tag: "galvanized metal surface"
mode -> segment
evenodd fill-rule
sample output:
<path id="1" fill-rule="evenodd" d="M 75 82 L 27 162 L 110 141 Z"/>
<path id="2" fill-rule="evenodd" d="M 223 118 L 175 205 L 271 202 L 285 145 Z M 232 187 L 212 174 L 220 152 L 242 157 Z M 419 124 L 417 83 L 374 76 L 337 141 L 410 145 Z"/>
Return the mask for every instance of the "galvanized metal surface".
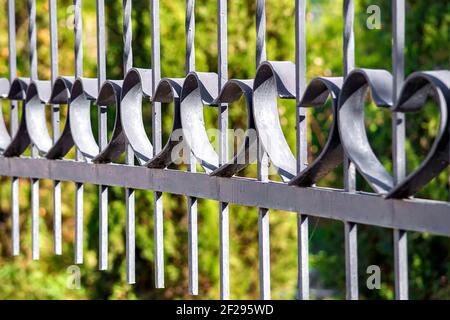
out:
<path id="1" fill-rule="evenodd" d="M 357 225 L 350 221 L 344 221 L 345 248 L 346 274 L 346 298 L 349 300 L 354 300 L 358 299 L 359 284 L 358 277 L 357 229 Z M 344 80 L 355 67 L 355 50 L 354 27 L 354 0 L 344 0 L 343 5 L 344 31 L 343 34 L 343 74 Z M 343 161 L 344 175 L 344 190 L 350 192 L 356 191 L 356 169 L 354 164 L 349 160 L 348 156 L 344 153 Z"/>
<path id="2" fill-rule="evenodd" d="M 131 36 L 131 0 L 123 1 L 124 65 L 124 80 L 106 80 L 104 1 L 97 0 L 98 75 L 96 79 L 83 78 L 82 48 L 81 0 L 75 0 L 75 77 L 58 76 L 57 51 L 56 0 L 49 0 L 51 47 L 51 81 L 39 80 L 37 76 L 35 1 L 29 0 L 30 78 L 16 78 L 14 1 L 8 1 L 8 24 L 10 63 L 10 79 L 0 79 L 0 97 L 11 101 L 11 126 L 9 133 L 0 116 L 0 175 L 11 177 L 13 255 L 19 255 L 19 177 L 32 179 L 33 259 L 39 259 L 39 179 L 54 180 L 54 252 L 62 254 L 61 221 L 61 181 L 71 181 L 76 183 L 75 263 L 83 263 L 83 183 L 99 185 L 100 209 L 100 235 L 99 268 L 106 271 L 108 263 L 108 186 L 125 187 L 127 281 L 135 284 L 135 223 L 134 188 L 154 191 L 155 247 L 155 287 L 164 288 L 164 245 L 162 192 L 188 196 L 189 292 L 198 295 L 198 255 L 197 198 L 219 200 L 220 254 L 220 298 L 230 299 L 229 262 L 229 203 L 258 207 L 259 224 L 260 293 L 261 299 L 270 299 L 270 208 L 296 212 L 298 217 L 298 299 L 309 299 L 308 223 L 310 215 L 344 222 L 346 261 L 347 299 L 358 299 L 358 271 L 357 224 L 366 224 L 393 229 L 396 276 L 396 295 L 398 299 L 408 299 L 407 230 L 450 236 L 450 203 L 410 199 L 448 166 L 450 159 L 449 111 L 450 103 L 450 70 L 414 72 L 404 81 L 404 1 L 393 1 L 393 71 L 355 68 L 353 23 L 355 6 L 352 0 L 344 0 L 344 46 L 343 77 L 317 77 L 306 84 L 306 0 L 295 0 L 296 35 L 296 62 L 266 60 L 265 0 L 256 1 L 256 70 L 254 79 L 228 79 L 227 30 L 227 0 L 218 0 L 218 73 L 195 71 L 195 0 L 186 0 L 186 78 L 160 78 L 159 0 L 151 1 L 152 60 L 150 69 L 133 68 Z M 428 155 L 416 170 L 405 177 L 405 113 L 420 111 L 430 97 L 439 106 L 440 124 L 437 136 Z M 390 175 L 373 152 L 365 131 L 364 118 L 364 102 L 369 90 L 376 105 L 391 110 L 393 117 L 393 150 L 394 176 Z M 323 106 L 330 98 L 333 120 L 325 147 L 311 164 L 307 165 L 307 107 Z M 228 160 L 228 110 L 243 96 L 246 102 L 248 121 L 244 141 L 231 160 Z M 289 148 L 278 115 L 278 99 L 296 99 L 296 156 Z M 203 117 L 203 109 L 212 107 L 218 110 L 219 152 L 210 144 Z M 343 162 L 345 190 L 334 190 L 315 187 L 315 183 Z M 174 110 L 172 133 L 163 147 L 161 139 L 161 103 L 173 103 Z M 166 169 L 174 162 L 173 151 L 180 141 L 189 149 L 189 172 Z M 142 99 L 152 101 L 152 142 L 144 131 Z M 258 180 L 232 177 L 255 161 L 258 165 Z M 106 121 L 108 105 L 117 109 L 111 140 L 107 142 Z M 356 169 L 374 190 L 374 194 L 357 192 L 355 182 Z M 99 109 L 99 138 L 95 139 L 91 125 L 90 110 L 93 104 Z M 64 130 L 59 133 L 59 107 L 68 103 L 68 114 Z M 274 165 L 283 183 L 269 182 L 268 161 Z M 49 104 L 52 109 L 52 134 L 47 130 L 45 112 Z M 76 161 L 63 159 L 74 145 L 77 151 Z M 23 157 L 23 153 L 30 144 L 33 148 L 32 158 Z M 125 152 L 127 165 L 113 164 Z M 22 101 L 24 109 L 19 123 L 17 101 Z M 196 173 L 197 161 L 206 173 Z"/>
<path id="3" fill-rule="evenodd" d="M 114 164 L 94 164 L 65 160 L 56 160 L 21 158 L 0 158 L 0 174 L 4 176 L 25 177 L 106 185 L 164 192 L 232 203 L 247 206 L 256 206 L 309 214 L 314 216 L 339 220 L 345 220 L 377 226 L 444 235 L 450 235 L 449 211 L 450 204 L 445 202 L 415 199 L 386 199 L 375 194 L 345 192 L 341 190 L 321 188 L 299 188 L 276 182 L 262 182 L 252 179 L 234 177 L 230 178 L 215 177 L 202 173 L 196 173 L 167 169 L 151 169 L 143 167 Z M 361 211 L 362 206 L 365 210 Z"/>

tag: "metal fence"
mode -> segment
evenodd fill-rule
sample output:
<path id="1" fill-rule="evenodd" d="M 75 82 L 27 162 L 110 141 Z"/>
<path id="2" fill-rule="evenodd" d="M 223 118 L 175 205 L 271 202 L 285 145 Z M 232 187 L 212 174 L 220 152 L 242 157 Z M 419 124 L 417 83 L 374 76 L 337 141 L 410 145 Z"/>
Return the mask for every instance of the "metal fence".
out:
<path id="1" fill-rule="evenodd" d="M 296 62 L 266 60 L 266 22 L 265 0 L 256 0 L 257 69 L 253 80 L 227 79 L 227 0 L 218 0 L 218 73 L 196 72 L 194 49 L 195 25 L 194 0 L 186 0 L 186 78 L 160 78 L 159 0 L 151 0 L 151 69 L 133 68 L 132 53 L 131 0 L 123 0 L 124 67 L 127 72 L 123 81 L 106 80 L 104 0 L 97 0 L 97 37 L 98 77 L 94 79 L 83 78 L 83 54 L 81 0 L 74 0 L 75 60 L 75 76 L 58 76 L 58 53 L 56 0 L 49 0 L 51 48 L 51 81 L 42 81 L 37 78 L 36 16 L 36 0 L 28 0 L 30 78 L 16 78 L 15 0 L 8 0 L 9 79 L 0 79 L 1 98 L 11 101 L 10 130 L 0 118 L 0 175 L 11 177 L 12 226 L 13 254 L 19 256 L 19 178 L 30 178 L 32 183 L 32 259 L 39 259 L 39 179 L 54 180 L 54 252 L 61 255 L 61 181 L 72 181 L 76 184 L 75 227 L 75 263 L 83 263 L 83 183 L 99 185 L 100 208 L 99 269 L 107 270 L 108 240 L 108 186 L 118 186 L 126 189 L 126 242 L 127 282 L 135 283 L 135 205 L 134 189 L 154 191 L 156 288 L 164 288 L 164 264 L 162 192 L 184 195 L 188 197 L 189 292 L 198 295 L 197 216 L 197 198 L 219 200 L 220 248 L 220 299 L 230 298 L 228 203 L 258 207 L 259 222 L 260 298 L 270 299 L 269 208 L 298 212 L 298 299 L 309 299 L 308 226 L 310 215 L 344 222 L 347 299 L 358 299 L 358 282 L 357 225 L 364 224 L 392 229 L 394 235 L 395 285 L 397 299 L 408 299 L 408 266 L 407 231 L 415 231 L 450 236 L 450 203 L 411 198 L 449 165 L 449 138 L 450 74 L 449 70 L 417 72 L 404 79 L 405 0 L 393 0 L 393 71 L 355 68 L 353 21 L 354 17 L 354 0 L 345 0 L 343 8 L 344 46 L 343 77 L 318 77 L 306 84 L 306 0 L 295 0 L 296 39 Z M 410 175 L 405 174 L 405 113 L 419 110 L 430 97 L 440 109 L 440 126 L 432 148 L 422 164 Z M 364 103 L 369 91 L 376 106 L 389 108 L 392 113 L 394 178 L 390 175 L 371 150 L 364 126 Z M 326 145 L 313 163 L 307 165 L 306 108 L 324 105 L 329 98 L 332 102 L 333 122 Z M 243 95 L 247 101 L 248 127 L 242 146 L 232 160 L 228 159 L 228 108 Z M 278 97 L 297 100 L 297 153 L 293 155 L 284 137 L 278 116 L 277 101 Z M 218 154 L 208 140 L 203 117 L 203 107 L 218 107 L 220 141 Z M 343 162 L 345 170 L 345 190 L 318 188 L 315 183 Z M 174 102 L 173 130 L 170 140 L 163 146 L 161 135 L 161 103 Z M 188 150 L 188 171 L 167 169 L 181 141 Z M 142 99 L 152 102 L 152 142 L 146 135 L 143 123 Z M 233 176 L 254 160 L 258 162 L 258 180 Z M 112 138 L 108 141 L 106 123 L 107 105 L 116 107 L 116 117 Z M 356 171 L 369 183 L 375 193 L 357 192 L 355 180 Z M 98 144 L 92 131 L 90 113 L 92 106 L 98 108 Z M 59 132 L 60 104 L 69 104 L 67 119 L 63 132 Z M 268 161 L 275 166 L 284 182 L 271 182 L 268 178 Z M 47 130 L 45 112 L 51 106 L 52 134 Z M 76 150 L 76 160 L 63 159 L 74 145 Z M 126 153 L 126 165 L 114 163 L 122 153 Z M 18 103 L 23 103 L 23 112 L 19 122 Z M 31 145 L 32 157 L 21 155 Z M 197 162 L 206 172 L 196 172 Z"/>

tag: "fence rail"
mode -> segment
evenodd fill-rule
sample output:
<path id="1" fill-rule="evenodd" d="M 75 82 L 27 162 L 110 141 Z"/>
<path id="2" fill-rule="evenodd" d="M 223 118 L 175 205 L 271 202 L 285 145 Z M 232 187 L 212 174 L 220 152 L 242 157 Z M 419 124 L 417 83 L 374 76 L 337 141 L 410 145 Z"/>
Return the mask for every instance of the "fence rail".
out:
<path id="1" fill-rule="evenodd" d="M 32 227 L 33 259 L 39 259 L 39 179 L 54 180 L 54 254 L 61 254 L 61 181 L 75 182 L 76 188 L 75 263 L 83 263 L 83 183 L 99 185 L 100 211 L 100 229 L 99 270 L 108 269 L 108 186 L 125 187 L 127 217 L 126 236 L 127 282 L 135 283 L 135 248 L 134 189 L 154 191 L 155 247 L 155 287 L 164 288 L 164 247 L 162 193 L 188 196 L 189 246 L 189 292 L 198 295 L 197 198 L 219 200 L 221 299 L 230 298 L 229 269 L 228 203 L 258 207 L 261 299 L 270 299 L 270 249 L 269 208 L 298 212 L 298 298 L 309 299 L 308 232 L 309 216 L 327 218 L 344 222 L 346 257 L 347 299 L 358 299 L 358 279 L 357 224 L 364 224 L 392 229 L 394 233 L 394 251 L 397 299 L 408 299 L 407 230 L 450 236 L 450 203 L 411 198 L 449 165 L 450 153 L 449 142 L 450 70 L 416 72 L 404 79 L 405 0 L 392 1 L 393 17 L 393 71 L 354 68 L 353 0 L 344 0 L 344 46 L 343 77 L 317 77 L 306 84 L 306 0 L 295 0 L 296 38 L 296 62 L 266 60 L 265 0 L 256 0 L 257 69 L 253 80 L 228 79 L 227 62 L 227 0 L 218 0 L 218 73 L 195 72 L 195 0 L 186 0 L 186 78 L 160 78 L 159 0 L 151 0 L 152 69 L 132 68 L 131 0 L 123 0 L 124 65 L 125 73 L 123 80 L 106 80 L 104 1 L 97 0 L 98 77 L 94 79 L 83 78 L 82 61 L 83 54 L 81 0 L 75 0 L 75 77 L 58 76 L 56 0 L 49 0 L 52 64 L 50 81 L 37 80 L 36 0 L 28 0 L 30 60 L 30 78 L 16 78 L 15 21 L 15 1 L 8 0 L 10 78 L 0 80 L 0 98 L 11 100 L 10 131 L 0 120 L 0 175 L 11 177 L 13 255 L 20 254 L 18 178 L 29 178 L 32 182 Z M 434 100 L 440 110 L 440 127 L 432 148 L 422 164 L 411 174 L 405 175 L 405 113 L 421 110 L 428 98 Z M 390 175 L 374 154 L 367 138 L 364 123 L 364 103 L 369 91 L 376 106 L 390 108 L 393 118 L 393 149 L 394 177 Z M 332 102 L 333 122 L 326 145 L 313 163 L 307 165 L 306 108 L 324 105 L 328 99 Z M 233 159 L 228 159 L 228 110 L 242 95 L 247 100 L 248 124 L 243 143 Z M 278 115 L 277 98 L 297 100 L 297 155 L 293 155 L 284 137 Z M 216 107 L 219 112 L 219 153 L 209 142 L 203 119 L 203 107 Z M 317 188 L 314 183 L 343 163 L 345 170 L 345 190 Z M 161 103 L 174 102 L 173 132 L 164 146 L 161 135 Z M 143 124 L 142 103 L 144 99 L 152 101 L 152 141 L 147 137 Z M 258 164 L 258 179 L 235 177 L 237 173 L 256 160 Z M 107 105 L 116 107 L 115 126 L 109 142 L 106 129 Z M 177 150 L 182 145 L 189 171 L 167 169 L 170 164 L 180 160 Z M 92 106 L 98 107 L 99 135 L 97 141 L 92 131 L 90 113 Z M 373 189 L 373 193 L 358 192 L 355 182 L 357 171 Z M 63 132 L 59 132 L 59 108 L 61 104 L 69 104 L 67 120 Z M 274 165 L 283 182 L 268 181 L 268 161 Z M 52 105 L 52 136 L 46 126 L 45 109 Z M 77 151 L 76 160 L 63 159 L 74 145 Z M 126 164 L 113 163 L 125 152 Z M 23 101 L 23 112 L 19 122 L 18 101 Z M 32 149 L 32 157 L 22 156 L 29 145 Z M 197 162 L 206 172 L 196 172 Z"/>

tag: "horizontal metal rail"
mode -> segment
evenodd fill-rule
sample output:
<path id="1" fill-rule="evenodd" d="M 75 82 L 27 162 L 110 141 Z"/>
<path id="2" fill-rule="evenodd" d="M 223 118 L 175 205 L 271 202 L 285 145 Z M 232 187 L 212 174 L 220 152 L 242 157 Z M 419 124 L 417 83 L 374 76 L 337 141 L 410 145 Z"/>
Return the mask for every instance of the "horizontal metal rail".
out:
<path id="1" fill-rule="evenodd" d="M 304 213 L 313 216 L 390 228 L 394 228 L 450 236 L 450 204 L 446 202 L 423 200 L 404 200 L 386 199 L 378 195 L 365 193 L 350 193 L 334 189 L 318 188 L 300 188 L 277 182 L 263 182 L 246 178 L 227 178 L 211 176 L 203 173 L 195 173 L 166 169 L 153 169 L 142 167 L 114 164 L 94 164 L 65 160 L 54 160 L 23 158 L 0 158 L 0 175 L 6 176 L 65 181 L 148 190 L 215 200 L 246 206 L 259 207 Z"/>

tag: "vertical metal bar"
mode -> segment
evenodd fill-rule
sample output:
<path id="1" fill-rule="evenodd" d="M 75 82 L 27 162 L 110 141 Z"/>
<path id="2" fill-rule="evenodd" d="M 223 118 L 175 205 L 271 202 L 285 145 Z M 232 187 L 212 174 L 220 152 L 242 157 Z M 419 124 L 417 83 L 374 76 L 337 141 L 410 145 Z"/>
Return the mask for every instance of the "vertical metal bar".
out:
<path id="1" fill-rule="evenodd" d="M 188 253 L 189 275 L 189 293 L 193 295 L 198 295 L 198 244 L 197 221 L 197 203 L 196 198 L 188 197 Z"/>
<path id="2" fill-rule="evenodd" d="M 229 268 L 229 208 L 228 203 L 219 202 L 219 219 L 220 241 L 220 298 L 226 300 L 230 299 Z M 218 86 L 219 92 L 227 81 L 228 77 L 227 33 L 227 0 L 218 0 L 218 77 L 219 81 Z M 220 164 L 226 163 L 228 159 L 228 107 L 225 103 L 219 106 L 219 129 L 220 133 L 219 152 L 219 158 Z"/>
<path id="3" fill-rule="evenodd" d="M 39 260 L 40 253 L 39 242 L 39 179 L 31 179 L 31 196 L 32 218 L 32 260 Z M 32 158 L 38 158 L 38 153 L 36 148 L 32 145 Z"/>
<path id="4" fill-rule="evenodd" d="M 83 252 L 84 238 L 83 233 L 84 235 L 84 203 L 83 199 L 84 191 L 84 185 L 81 183 L 75 183 L 75 255 L 74 264 L 83 264 L 84 257 Z M 78 152 L 76 160 L 81 162 Z"/>
<path id="5" fill-rule="evenodd" d="M 18 177 L 11 177 L 11 206 L 12 240 L 12 250 L 13 256 L 18 256 L 20 253 L 20 228 L 19 205 L 19 181 Z M 9 79 L 11 84 L 16 76 L 17 67 L 16 56 L 16 46 L 15 1 L 13 0 L 8 0 L 8 37 L 9 59 Z M 18 128 L 18 102 L 16 101 L 10 100 L 10 135 L 14 136 Z"/>
<path id="6" fill-rule="evenodd" d="M 29 58 L 30 76 L 31 80 L 38 80 L 37 59 L 37 50 L 36 27 L 36 0 L 27 0 L 28 8 L 29 22 L 28 29 L 29 51 Z"/>
<path id="7" fill-rule="evenodd" d="M 38 80 L 37 59 L 37 47 L 36 24 L 36 0 L 27 0 L 28 8 L 28 14 L 29 22 L 28 29 L 29 51 L 29 58 L 30 76 L 31 80 Z M 32 220 L 32 260 L 39 260 L 39 179 L 31 179 L 31 198 Z M 32 144 L 32 157 L 37 159 L 39 153 L 36 147 Z"/>
<path id="8" fill-rule="evenodd" d="M 407 235 L 407 231 L 395 229 L 394 232 L 394 245 L 395 279 L 395 295 L 397 300 L 409 300 L 408 294 L 408 256 Z"/>
<path id="9" fill-rule="evenodd" d="M 189 293 L 193 295 L 198 295 L 198 244 L 197 221 L 197 198 L 187 196 L 188 204 L 188 253 L 189 275 Z M 186 0 L 186 19 L 185 23 L 186 41 L 186 73 L 188 73 L 195 70 L 195 15 L 194 10 L 195 4 L 195 0 Z M 188 171 L 192 172 L 196 172 L 196 161 L 192 153 L 190 151 L 189 158 Z"/>
<path id="10" fill-rule="evenodd" d="M 103 185 L 99 185 L 99 240 L 99 270 L 103 271 L 108 269 L 108 187 Z M 102 125 L 99 125 L 99 131 L 106 131 L 106 126 L 103 121 L 105 117 L 106 113 L 105 108 L 99 106 L 99 121 Z M 103 144 L 103 149 L 105 145 L 107 144 Z"/>
<path id="11" fill-rule="evenodd" d="M 405 0 L 396 0 L 392 1 L 393 47 L 392 53 L 393 73 L 393 102 L 396 103 L 404 78 L 404 58 L 405 36 Z M 394 229 L 394 253 L 395 275 L 395 285 L 396 299 L 401 300 L 408 300 L 408 258 L 407 233 L 403 230 Z M 406 165 L 405 142 L 405 114 L 394 112 L 392 121 L 393 137 L 393 157 L 394 179 L 396 184 L 405 177 Z"/>
<path id="12" fill-rule="evenodd" d="M 297 299 L 302 300 L 309 300 L 309 248 L 309 216 L 302 214 L 298 214 L 297 218 L 298 248 L 298 290 Z"/>
<path id="13" fill-rule="evenodd" d="M 99 270 L 107 270 L 108 266 L 108 187 L 99 184 Z M 97 71 L 98 91 L 106 79 L 105 28 L 105 19 L 104 0 L 96 0 L 97 14 Z M 107 144 L 107 106 L 98 106 L 98 138 L 100 150 L 103 150 Z"/>
<path id="14" fill-rule="evenodd" d="M 135 280 L 135 196 L 134 189 L 127 188 L 125 189 L 126 203 L 126 258 L 127 270 L 126 274 L 128 283 L 133 285 L 136 281 Z M 126 152 L 127 165 L 133 165 L 132 163 L 134 155 Z M 132 147 L 127 146 L 128 149 Z"/>
<path id="15" fill-rule="evenodd" d="M 393 66 L 393 102 L 395 103 L 400 92 L 404 79 L 404 68 L 405 26 L 405 0 L 397 0 L 392 1 L 393 19 L 393 48 L 392 52 Z M 393 144 L 393 151 L 394 161 L 393 165 L 394 169 L 394 178 L 396 183 L 405 177 L 406 165 L 405 167 L 406 157 L 404 145 L 405 143 L 405 114 L 395 112 L 393 122 L 393 131 L 394 135 Z"/>
<path id="16" fill-rule="evenodd" d="M 154 230 L 155 252 L 155 284 L 156 288 L 164 288 L 164 251 L 163 198 L 161 192 L 154 192 Z M 161 75 L 160 62 L 160 35 L 159 12 L 159 0 L 152 0 L 151 7 L 152 53 L 152 92 L 155 93 L 158 82 L 159 83 Z M 161 103 L 153 101 L 152 106 L 153 112 L 152 125 L 153 150 L 155 155 L 161 151 L 162 143 L 161 118 Z"/>
<path id="17" fill-rule="evenodd" d="M 82 18 L 82 0 L 74 0 L 74 22 L 75 44 L 75 77 L 83 77 L 83 44 L 82 33 L 83 29 Z"/>
<path id="18" fill-rule="evenodd" d="M 195 5 L 195 0 L 186 0 L 186 15 L 185 19 L 186 45 L 186 73 L 188 73 L 195 70 L 195 15 L 194 11 Z"/>
<path id="19" fill-rule="evenodd" d="M 346 286 L 347 290 L 346 292 L 346 296 L 348 300 L 358 300 L 359 295 L 358 280 L 358 273 L 357 240 L 357 224 L 350 222 L 344 222 L 345 242 L 345 250 Z"/>
<path id="20" fill-rule="evenodd" d="M 84 218 L 84 209 L 83 205 L 84 191 L 84 185 L 81 183 L 75 183 L 75 264 L 83 264 L 83 240 Z M 74 0 L 74 22 L 75 44 L 75 77 L 83 77 L 83 52 L 82 29 L 82 0 Z M 81 153 L 76 147 L 75 154 L 76 161 L 84 161 Z"/>
<path id="21" fill-rule="evenodd" d="M 345 243 L 346 275 L 346 298 L 349 300 L 357 300 L 359 295 L 358 291 L 358 268 L 357 245 L 357 225 L 351 222 L 344 221 Z M 344 68 L 343 72 L 345 78 L 355 65 L 355 60 L 354 21 L 354 0 L 344 0 L 343 10 L 344 20 L 344 40 L 343 44 L 344 56 Z M 354 164 L 344 155 L 344 189 L 348 192 L 355 192 L 356 188 L 356 170 Z"/>
<path id="22" fill-rule="evenodd" d="M 104 0 L 96 0 L 96 5 L 97 9 L 96 11 L 97 17 L 96 22 L 97 20 L 97 71 L 98 89 L 100 89 L 102 84 L 106 81 L 106 56 L 105 52 L 106 50 L 106 46 L 105 23 L 105 11 Z M 107 142 L 106 131 L 101 131 L 99 139 L 100 139 L 99 143 L 104 144 Z M 102 117 L 102 125 L 104 121 L 105 123 L 106 118 Z"/>
<path id="23" fill-rule="evenodd" d="M 16 54 L 16 33 L 15 26 L 16 28 L 15 19 L 15 0 L 8 0 L 8 43 L 9 55 L 8 59 L 9 65 L 9 79 L 11 83 L 16 76 L 17 69 Z M 15 110 L 16 115 L 17 113 L 17 108 Z M 17 115 L 15 120 L 17 121 Z M 14 124 L 17 125 L 17 123 Z"/>
<path id="24" fill-rule="evenodd" d="M 51 48 L 50 52 L 51 64 L 50 62 L 51 74 L 51 80 L 52 84 L 55 82 L 58 76 L 58 42 L 57 19 L 57 4 L 56 0 L 49 0 L 49 15 L 50 27 L 49 25 L 50 31 L 50 44 Z M 58 116 L 58 135 L 59 133 L 59 114 Z"/>
<path id="25" fill-rule="evenodd" d="M 19 256 L 20 252 L 20 227 L 19 204 L 19 177 L 11 177 L 11 194 L 12 216 L 12 238 L 13 256 Z"/>
<path id="26" fill-rule="evenodd" d="M 39 260 L 39 255 L 40 257 L 39 250 L 40 250 L 39 245 L 39 179 L 31 179 L 31 197 L 32 219 L 32 260 Z M 35 146 L 32 146 L 32 158 L 38 158 L 38 152 Z"/>
<path id="27" fill-rule="evenodd" d="M 259 208 L 258 224 L 259 234 L 258 241 L 259 239 L 259 247 L 260 269 L 260 300 L 271 300 L 270 279 L 270 237 L 269 210 L 263 208 Z"/>
<path id="28" fill-rule="evenodd" d="M 260 298 L 263 300 L 268 300 L 271 298 L 270 285 L 270 235 L 269 210 L 265 208 L 258 208 L 259 245 L 260 284 Z M 262 62 L 266 60 L 266 42 L 265 38 L 266 34 L 266 21 L 265 0 L 257 0 L 256 9 L 256 66 L 258 67 Z M 268 157 L 261 144 L 258 141 L 258 179 L 265 182 L 268 181 Z"/>
<path id="29" fill-rule="evenodd" d="M 229 300 L 230 298 L 229 267 L 229 208 L 228 203 L 220 202 L 219 205 L 219 218 L 220 240 L 220 299 L 225 300 Z"/>
<path id="30" fill-rule="evenodd" d="M 263 62 L 267 59 L 266 54 L 266 17 L 265 4 L 265 0 L 257 0 L 256 7 L 256 35 L 257 39 L 256 40 L 256 69 Z"/>
<path id="31" fill-rule="evenodd" d="M 296 138 L 297 144 L 296 148 L 297 152 L 297 171 L 299 172 L 306 168 L 307 162 L 307 116 L 306 109 L 300 106 L 301 97 L 306 89 L 306 0 L 296 0 L 295 5 L 296 39 L 295 38 L 296 48 L 296 118 L 297 128 L 296 132 L 297 136 Z M 298 299 L 305 300 L 309 300 L 309 239 L 308 235 L 309 231 L 309 217 L 298 212 L 297 217 L 298 251 Z"/>
<path id="32" fill-rule="evenodd" d="M 32 260 L 39 260 L 40 256 L 39 239 L 39 180 L 35 179 L 31 179 L 31 188 L 32 196 L 31 200 L 32 210 Z M 36 153 L 33 152 L 33 157 L 36 157 Z"/>
<path id="33" fill-rule="evenodd" d="M 343 40 L 344 38 L 343 47 L 344 52 L 343 57 L 343 62 L 344 68 L 343 72 L 345 78 L 351 70 L 355 67 L 355 50 L 354 27 L 354 0 L 344 0 L 343 8 L 344 28 Z"/>
<path id="34" fill-rule="evenodd" d="M 130 285 L 135 283 L 135 194 L 134 189 L 125 188 L 126 212 L 126 249 L 127 281 Z M 123 62 L 124 64 L 124 71 L 125 75 L 132 67 L 133 63 L 132 38 L 132 0 L 123 0 L 123 28 L 124 50 Z M 126 153 L 126 164 L 130 165 L 134 165 L 134 153 L 131 145 L 127 143 L 125 151 Z"/>
<path id="35" fill-rule="evenodd" d="M 123 57 L 124 71 L 125 75 L 132 67 L 133 63 L 132 35 L 132 0 L 123 0 L 123 34 L 124 48 Z"/>
<path id="36" fill-rule="evenodd" d="M 51 81 L 53 85 L 58 75 L 58 45 L 57 22 L 57 9 L 56 0 L 49 0 L 49 19 L 50 23 L 51 59 L 50 65 L 51 67 Z M 54 250 L 55 254 L 60 255 L 62 254 L 62 230 L 61 225 L 62 221 L 61 208 L 61 185 L 60 181 L 53 181 L 53 210 L 54 208 L 53 216 L 54 224 L 53 228 L 54 238 Z M 54 144 L 57 141 L 60 135 L 60 105 L 51 105 L 52 125 L 52 140 Z"/>

